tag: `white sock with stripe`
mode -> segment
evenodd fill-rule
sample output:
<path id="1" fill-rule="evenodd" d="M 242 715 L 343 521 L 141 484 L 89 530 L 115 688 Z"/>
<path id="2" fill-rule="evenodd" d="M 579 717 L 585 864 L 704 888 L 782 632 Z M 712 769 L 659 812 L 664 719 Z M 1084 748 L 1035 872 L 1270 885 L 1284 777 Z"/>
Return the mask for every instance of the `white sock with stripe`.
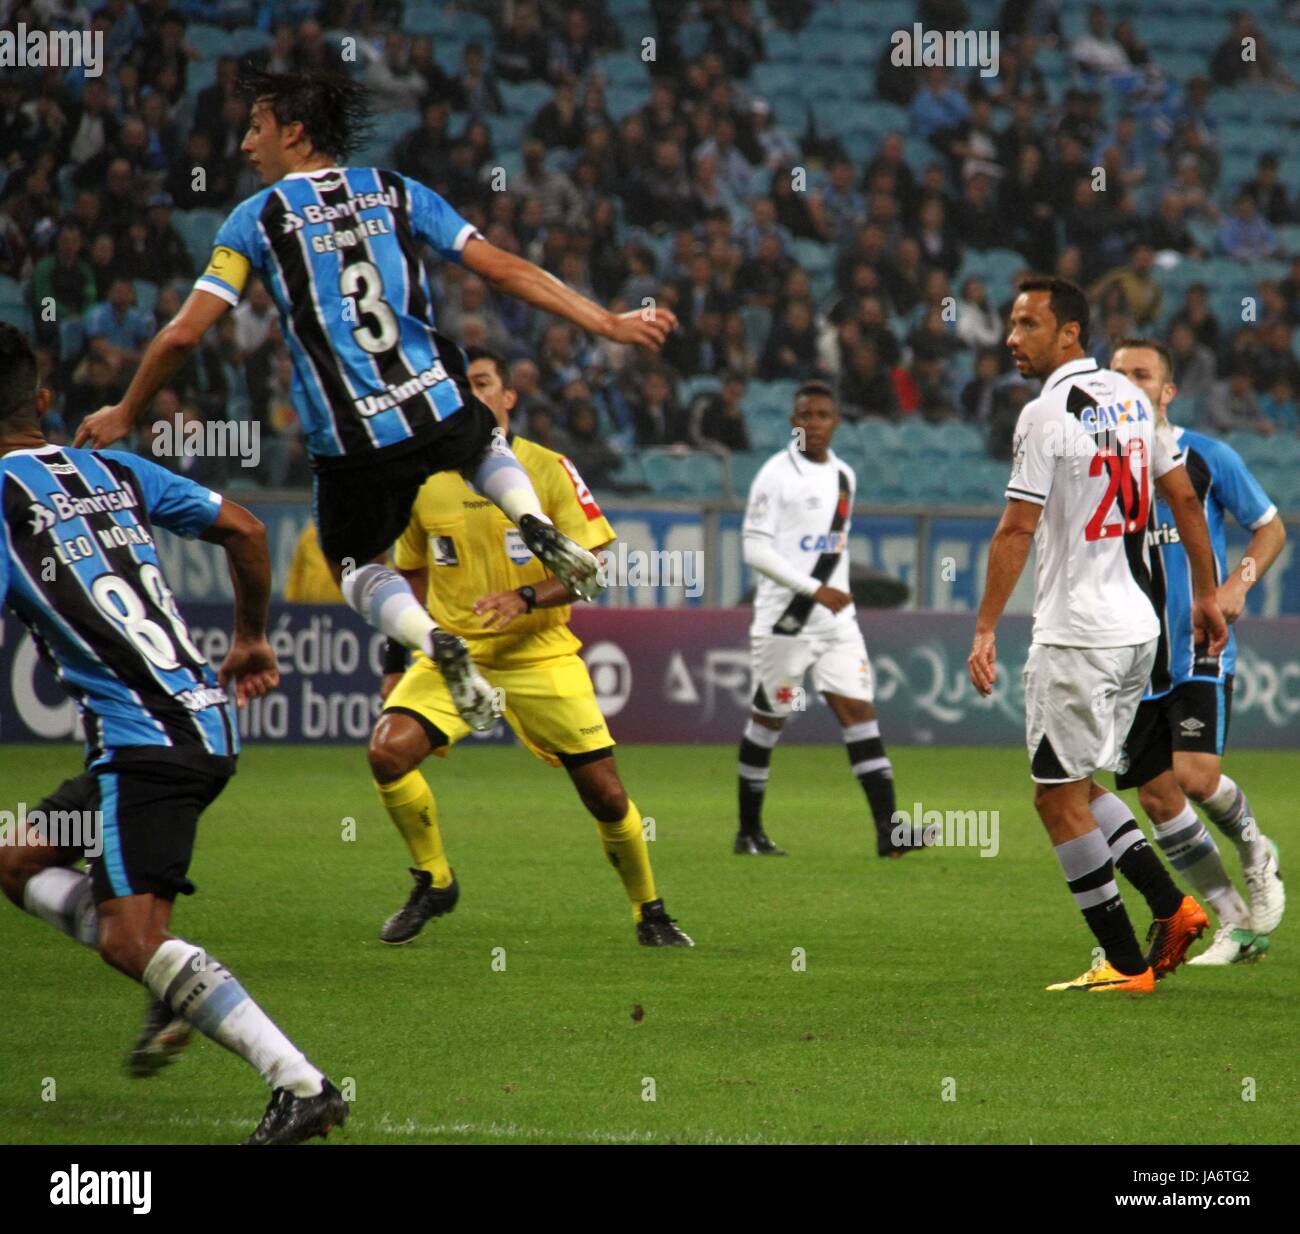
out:
<path id="1" fill-rule="evenodd" d="M 237 1054 L 254 1066 L 273 1089 L 283 1087 L 302 1097 L 320 1094 L 324 1077 L 292 1043 L 251 998 L 227 968 L 197 946 L 176 938 L 163 942 L 148 963 L 143 976 L 144 984 L 173 1010 L 213 1040 Z"/>
<path id="2" fill-rule="evenodd" d="M 27 881 L 23 891 L 23 907 L 28 913 L 49 923 L 83 945 L 97 950 L 97 917 L 89 875 L 82 871 L 60 866 L 43 869 Z"/>
<path id="3" fill-rule="evenodd" d="M 436 628 L 424 605 L 419 602 L 405 579 L 389 567 L 374 562 L 347 572 L 342 578 L 341 589 L 347 603 L 370 625 L 409 649 L 430 654 L 432 634 Z"/>
<path id="4" fill-rule="evenodd" d="M 1185 803 L 1183 811 L 1172 819 L 1154 825 L 1155 840 L 1175 870 L 1184 875 L 1194 889 L 1209 905 L 1223 924 L 1248 925 L 1250 920 L 1249 909 L 1233 885 L 1224 867 L 1217 845 L 1190 803 Z"/>
<path id="5" fill-rule="evenodd" d="M 1245 868 L 1261 863 L 1268 857 L 1268 848 L 1262 837 L 1246 796 L 1236 783 L 1226 775 L 1221 775 L 1214 793 L 1200 803 L 1207 817 L 1232 841 Z"/>

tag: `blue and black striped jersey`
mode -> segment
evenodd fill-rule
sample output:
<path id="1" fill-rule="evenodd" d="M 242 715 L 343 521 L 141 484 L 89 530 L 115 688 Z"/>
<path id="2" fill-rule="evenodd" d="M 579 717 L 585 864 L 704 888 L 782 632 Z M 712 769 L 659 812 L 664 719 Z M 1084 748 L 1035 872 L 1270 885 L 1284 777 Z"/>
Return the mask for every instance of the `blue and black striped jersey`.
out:
<path id="1" fill-rule="evenodd" d="M 193 642 L 162 571 L 154 541 L 153 524 L 191 538 L 210 528 L 220 511 L 220 495 L 134 454 L 48 446 L 0 456 L 0 596 L 31 631 L 38 647 L 80 709 L 87 737 L 87 767 L 131 757 L 211 767 L 213 758 L 232 760 L 239 750 L 235 712 L 202 653 Z"/>
<path id="2" fill-rule="evenodd" d="M 1145 698 L 1159 697 L 1181 684 L 1190 680 L 1217 681 L 1236 670 L 1235 628 L 1230 625 L 1227 645 L 1219 656 L 1207 656 L 1195 646 L 1192 618 L 1193 591 L 1189 564 L 1168 504 L 1158 499 L 1148 537 L 1151 550 L 1153 588 L 1161 624 L 1157 656 Z M 1221 582 L 1229 573 L 1226 557 L 1225 511 L 1252 532 L 1276 516 L 1277 510 L 1237 452 L 1223 442 L 1194 431 L 1178 428 L 1174 434 L 1184 454 L 1188 475 L 1204 509 L 1216 565 L 1217 579 Z"/>
<path id="3" fill-rule="evenodd" d="M 238 205 L 217 232 L 211 261 L 195 286 L 237 305 L 251 269 L 262 274 L 278 307 L 293 366 L 293 399 L 302 421 L 309 450 L 318 464 L 349 461 L 423 438 L 431 426 L 461 409 L 465 362 L 461 348 L 435 331 L 429 274 L 419 255 L 425 241 L 445 260 L 460 262 L 466 242 L 479 233 L 436 192 L 398 173 L 374 168 L 346 168 L 291 174 Z"/>

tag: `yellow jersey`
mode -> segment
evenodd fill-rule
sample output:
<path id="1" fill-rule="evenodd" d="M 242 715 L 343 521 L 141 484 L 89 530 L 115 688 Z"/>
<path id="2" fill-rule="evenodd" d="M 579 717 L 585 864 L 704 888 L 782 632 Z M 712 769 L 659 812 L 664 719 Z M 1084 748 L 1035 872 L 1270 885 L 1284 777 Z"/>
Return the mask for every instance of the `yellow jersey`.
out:
<path id="1" fill-rule="evenodd" d="M 320 547 L 315 524 L 310 519 L 300 535 L 284 586 L 283 594 L 286 601 L 316 604 L 343 604 L 344 599 L 338 585 L 334 580 Z"/>
<path id="2" fill-rule="evenodd" d="M 494 503 L 473 490 L 456 471 L 433 474 L 419 490 L 408 527 L 394 547 L 393 559 L 399 569 L 410 571 L 428 567 L 427 608 L 439 626 L 468 640 L 474 659 L 488 668 L 513 666 L 576 653 L 582 645 L 568 628 L 571 606 L 538 609 L 515 618 L 503 631 L 484 630 L 483 617 L 474 612 L 474 602 L 487 595 L 537 584 L 550 576 L 545 566 L 530 553 L 516 527 Z M 535 487 L 543 509 L 560 531 L 590 551 L 614 541 L 616 534 L 571 460 L 561 454 L 526 440 L 513 437 L 511 446 Z"/>

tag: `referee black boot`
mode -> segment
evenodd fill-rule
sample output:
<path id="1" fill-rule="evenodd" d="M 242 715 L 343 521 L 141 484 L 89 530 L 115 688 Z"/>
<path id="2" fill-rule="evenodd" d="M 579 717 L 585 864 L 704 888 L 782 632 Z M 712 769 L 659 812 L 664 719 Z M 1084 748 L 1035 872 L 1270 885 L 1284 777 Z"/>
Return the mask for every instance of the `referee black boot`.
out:
<path id="1" fill-rule="evenodd" d="M 458 884 L 453 875 L 452 882 L 445 888 L 433 887 L 431 873 L 415 868 L 410 868 L 416 884 L 404 906 L 386 920 L 380 932 L 381 941 L 391 944 L 400 944 L 412 941 L 430 919 L 450 913 L 456 906 L 459 896 Z"/>

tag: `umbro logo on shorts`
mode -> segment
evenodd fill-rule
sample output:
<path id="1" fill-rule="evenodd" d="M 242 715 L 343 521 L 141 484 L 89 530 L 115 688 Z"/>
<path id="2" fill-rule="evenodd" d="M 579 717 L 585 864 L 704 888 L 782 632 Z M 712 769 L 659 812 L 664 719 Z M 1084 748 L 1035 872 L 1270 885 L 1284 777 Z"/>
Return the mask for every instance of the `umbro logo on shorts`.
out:
<path id="1" fill-rule="evenodd" d="M 1184 736 L 1191 738 L 1195 738 L 1205 726 L 1205 723 L 1194 717 L 1189 717 L 1180 721 L 1180 728 Z"/>

